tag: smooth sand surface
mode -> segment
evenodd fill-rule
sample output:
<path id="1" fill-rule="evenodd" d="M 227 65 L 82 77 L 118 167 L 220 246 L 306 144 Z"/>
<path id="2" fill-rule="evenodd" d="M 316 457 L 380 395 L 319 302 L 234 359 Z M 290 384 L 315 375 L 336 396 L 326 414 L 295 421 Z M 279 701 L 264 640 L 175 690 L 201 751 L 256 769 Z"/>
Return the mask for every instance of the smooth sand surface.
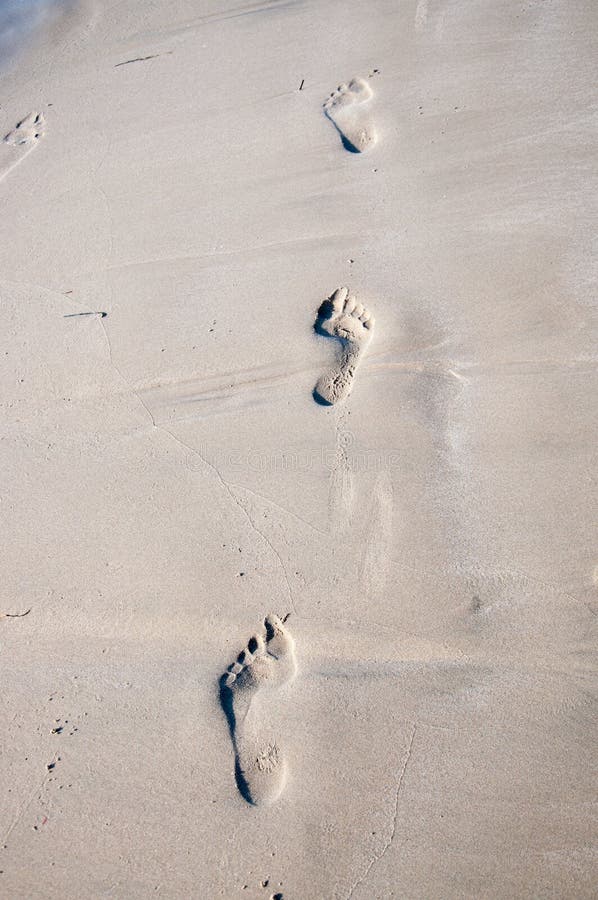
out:
<path id="1" fill-rule="evenodd" d="M 596 828 L 597 403 L 595 293 L 595 40 L 598 18 L 595 0 L 342 0 L 185 0 L 165 4 L 127 0 L 54 10 L 0 71 L 0 150 L 0 365 L 2 482 L 0 896 L 8 898 L 239 898 L 243 900 L 428 900 L 596 897 Z M 375 315 L 372 337 L 331 403 L 313 393 L 325 374 L 354 361 L 348 335 L 321 333 L 318 311 L 343 286 L 356 323 Z M 227 696 L 229 674 L 244 691 Z"/>

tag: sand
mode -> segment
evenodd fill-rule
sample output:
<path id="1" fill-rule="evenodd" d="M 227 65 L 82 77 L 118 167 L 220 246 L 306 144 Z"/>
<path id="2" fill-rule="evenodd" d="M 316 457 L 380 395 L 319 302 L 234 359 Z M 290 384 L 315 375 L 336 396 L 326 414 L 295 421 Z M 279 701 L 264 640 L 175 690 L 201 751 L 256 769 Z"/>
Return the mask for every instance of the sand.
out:
<path id="1" fill-rule="evenodd" d="M 448 900 L 454 898 L 583 898 L 596 897 L 596 517 L 595 120 L 595 2 L 471 0 L 287 0 L 151 3 L 128 1 L 35 8 L 32 21 L 3 34 L 0 83 L 0 294 L 3 522 L 0 627 L 3 733 L 0 773 L 0 896 L 8 898 L 242 898 L 246 900 Z"/>

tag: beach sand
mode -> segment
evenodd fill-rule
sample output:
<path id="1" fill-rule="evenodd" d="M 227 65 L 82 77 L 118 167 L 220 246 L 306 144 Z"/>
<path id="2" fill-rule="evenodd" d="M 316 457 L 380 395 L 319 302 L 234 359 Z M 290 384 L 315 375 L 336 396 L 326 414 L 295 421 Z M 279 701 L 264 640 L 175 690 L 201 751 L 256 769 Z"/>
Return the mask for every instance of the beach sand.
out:
<path id="1" fill-rule="evenodd" d="M 6 58 L 0 79 L 0 363 L 3 539 L 0 631 L 3 731 L 0 777 L 0 896 L 8 898 L 237 898 L 241 900 L 428 900 L 595 897 L 598 872 L 596 837 L 597 392 L 595 294 L 595 3 L 527 0 L 287 0 L 150 3 L 130 0 L 52 9 Z"/>

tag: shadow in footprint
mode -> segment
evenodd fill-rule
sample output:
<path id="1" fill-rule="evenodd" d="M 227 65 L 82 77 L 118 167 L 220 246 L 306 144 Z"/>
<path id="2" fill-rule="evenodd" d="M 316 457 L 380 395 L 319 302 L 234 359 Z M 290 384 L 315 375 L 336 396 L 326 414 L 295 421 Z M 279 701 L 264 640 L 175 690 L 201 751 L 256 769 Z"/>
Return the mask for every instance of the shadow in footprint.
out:
<path id="1" fill-rule="evenodd" d="M 320 335 L 326 337 L 330 337 L 330 332 L 323 329 L 323 323 L 333 318 L 334 310 L 331 294 L 331 296 L 323 301 L 318 310 L 315 322 L 313 327 L 315 332 Z"/>
<path id="2" fill-rule="evenodd" d="M 315 387 L 312 393 L 312 396 L 315 402 L 319 405 L 326 407 L 329 407 L 335 404 L 324 398 L 318 391 Z"/>
<path id="3" fill-rule="evenodd" d="M 226 683 L 227 675 L 225 674 L 220 678 L 219 685 L 219 695 L 220 703 L 226 718 L 231 738 L 234 742 L 236 722 L 233 705 L 233 695 L 231 689 Z"/>
<path id="4" fill-rule="evenodd" d="M 219 680 L 219 695 L 222 708 L 225 714 L 233 743 L 235 742 L 236 720 L 233 702 L 233 694 L 229 682 L 229 672 L 225 672 Z M 249 641 L 246 650 L 238 654 L 236 661 L 239 666 L 243 664 L 246 651 L 252 654 L 256 652 L 258 648 L 258 642 L 253 636 Z"/>
<path id="5" fill-rule="evenodd" d="M 318 335 L 329 338 L 331 337 L 330 332 L 324 329 L 323 324 L 333 318 L 334 314 L 334 310 L 332 296 L 324 300 L 318 309 L 316 319 L 313 326 L 314 330 Z M 332 403 L 320 394 L 316 386 L 312 393 L 314 401 L 319 405 L 329 407 L 333 405 Z"/>
<path id="6" fill-rule="evenodd" d="M 339 132 L 344 149 L 351 153 L 358 154 L 361 152 L 337 127 L 337 131 Z"/>
<path id="7" fill-rule="evenodd" d="M 243 774 L 239 759 L 239 755 L 236 738 L 236 719 L 233 704 L 233 693 L 230 688 L 226 683 L 227 674 L 221 677 L 219 684 L 219 693 L 220 703 L 226 718 L 233 747 L 235 759 L 235 780 L 239 791 L 244 800 L 248 803 L 252 805 L 254 804 L 249 788 Z"/>

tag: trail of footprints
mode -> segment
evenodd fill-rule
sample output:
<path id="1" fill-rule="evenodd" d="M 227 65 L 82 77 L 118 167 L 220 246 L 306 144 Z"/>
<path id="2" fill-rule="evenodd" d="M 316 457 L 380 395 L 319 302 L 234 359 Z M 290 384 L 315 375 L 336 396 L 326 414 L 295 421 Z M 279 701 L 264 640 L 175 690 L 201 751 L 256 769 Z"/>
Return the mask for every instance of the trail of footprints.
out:
<path id="1" fill-rule="evenodd" d="M 372 337 L 374 320 L 369 310 L 350 295 L 347 288 L 338 288 L 320 307 L 314 327 L 317 333 L 338 339 L 341 347 L 341 353 L 336 365 L 319 379 L 313 393 L 316 402 L 331 405 L 346 399 L 351 391 L 357 368 Z M 377 134 L 371 116 L 372 89 L 366 80 L 357 76 L 347 84 L 343 83 L 328 97 L 323 106 L 325 114 L 335 127 L 346 151 L 360 153 L 374 146 L 377 140 Z"/>
<path id="2" fill-rule="evenodd" d="M 268 805 L 281 796 L 286 780 L 286 760 L 277 730 L 278 711 L 282 700 L 282 690 L 294 679 L 297 670 L 294 641 L 284 621 L 270 613 L 264 620 L 264 631 L 253 636 L 220 680 L 220 700 L 227 719 L 235 757 L 235 779 L 240 793 L 247 802 L 255 806 Z M 317 334 L 338 340 L 339 352 L 335 364 L 319 378 L 312 393 L 316 402 L 323 405 L 333 405 L 347 399 L 352 389 L 356 372 L 373 335 L 374 319 L 368 308 L 351 295 L 347 287 L 339 287 L 319 307 L 314 325 Z M 367 82 L 356 77 L 348 84 L 341 84 L 324 103 L 324 113 L 335 127 L 346 150 L 360 154 L 373 146 L 378 138 L 369 112 L 373 93 Z"/>
<path id="3" fill-rule="evenodd" d="M 264 630 L 251 638 L 246 647 L 222 677 L 220 685 L 220 698 L 228 723 L 235 756 L 235 777 L 241 795 L 252 805 L 264 805 L 275 801 L 283 790 L 286 778 L 286 763 L 276 724 L 282 689 L 296 677 L 296 663 L 294 641 L 283 621 L 273 613 L 264 619 Z M 333 405 L 349 397 L 358 366 L 372 337 L 374 320 L 369 310 L 352 296 L 347 287 L 339 287 L 319 308 L 314 326 L 318 334 L 338 340 L 340 351 L 336 364 L 320 377 L 314 389 L 314 399 L 320 404 Z M 348 84 L 341 84 L 324 103 L 324 113 L 337 129 L 344 147 L 352 153 L 360 153 L 375 145 L 377 137 L 370 115 L 371 88 L 362 78 L 355 78 Z M 34 149 L 46 131 L 43 113 L 29 113 L 2 140 L 7 152 L 0 163 L 0 181 Z"/>

